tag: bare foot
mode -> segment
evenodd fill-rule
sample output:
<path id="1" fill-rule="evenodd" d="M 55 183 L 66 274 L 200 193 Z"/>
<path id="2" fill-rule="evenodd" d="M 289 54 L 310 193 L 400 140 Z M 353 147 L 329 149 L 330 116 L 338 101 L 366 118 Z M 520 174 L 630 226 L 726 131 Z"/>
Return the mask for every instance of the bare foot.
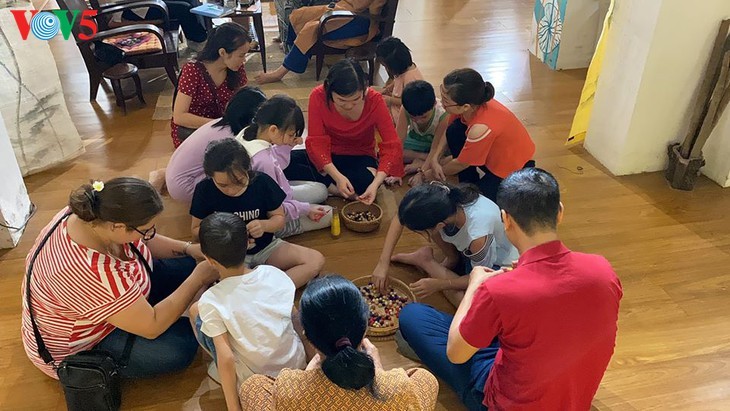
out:
<path id="1" fill-rule="evenodd" d="M 420 267 L 426 263 L 434 260 L 433 250 L 429 246 L 425 246 L 412 253 L 403 253 L 397 254 L 391 257 L 391 261 L 415 266 Z"/>
<path id="2" fill-rule="evenodd" d="M 162 195 L 166 189 L 166 182 L 165 173 L 166 169 L 164 167 L 163 169 L 153 170 L 149 175 L 148 180 L 150 184 L 157 191 Z"/>
<path id="3" fill-rule="evenodd" d="M 384 180 L 385 185 L 389 187 L 397 186 L 401 186 L 402 184 L 402 178 L 399 177 L 389 176 Z"/>
<path id="4" fill-rule="evenodd" d="M 257 74 L 255 77 L 255 81 L 259 84 L 264 84 L 278 82 L 282 80 L 283 76 L 275 71 L 266 73 L 262 72 Z"/>
<path id="5" fill-rule="evenodd" d="M 418 164 L 416 162 L 412 162 L 414 163 L 409 164 L 404 167 L 405 173 L 405 175 L 408 175 L 416 173 L 422 164 L 422 162 Z"/>

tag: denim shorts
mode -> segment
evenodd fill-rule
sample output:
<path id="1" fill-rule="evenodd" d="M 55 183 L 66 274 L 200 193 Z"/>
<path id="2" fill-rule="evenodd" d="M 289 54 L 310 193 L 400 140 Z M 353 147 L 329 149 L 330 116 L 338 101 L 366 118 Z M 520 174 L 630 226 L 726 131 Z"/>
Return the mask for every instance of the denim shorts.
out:
<path id="1" fill-rule="evenodd" d="M 213 339 L 201 331 L 202 323 L 202 319 L 197 315 L 195 322 L 196 330 L 195 334 L 199 344 L 204 349 L 212 356 L 213 360 L 217 362 L 216 352 Z"/>

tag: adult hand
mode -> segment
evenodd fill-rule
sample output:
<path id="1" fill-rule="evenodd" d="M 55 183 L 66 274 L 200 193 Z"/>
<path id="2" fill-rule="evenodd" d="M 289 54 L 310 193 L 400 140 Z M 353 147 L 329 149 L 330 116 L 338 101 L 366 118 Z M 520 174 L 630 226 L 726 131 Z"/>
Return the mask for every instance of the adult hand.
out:
<path id="1" fill-rule="evenodd" d="M 307 215 L 309 219 L 315 222 L 319 222 L 319 220 L 325 216 L 331 209 L 331 208 L 325 206 L 319 205 L 312 205 Z"/>
<path id="2" fill-rule="evenodd" d="M 413 283 L 409 284 L 409 287 L 419 299 L 424 298 L 436 292 L 443 291 L 442 280 L 433 278 L 423 278 Z"/>
<path id="3" fill-rule="evenodd" d="M 198 243 L 194 244 L 190 244 L 185 251 L 186 251 L 187 255 L 193 258 L 197 261 L 201 261 L 205 260 L 205 257 L 203 253 L 202 254 L 201 245 Z"/>
<path id="4" fill-rule="evenodd" d="M 446 177 L 443 171 L 443 169 L 441 165 L 438 160 L 439 159 L 434 159 L 433 161 L 432 159 L 431 169 L 433 177 L 441 181 L 445 181 Z"/>
<path id="5" fill-rule="evenodd" d="M 496 271 L 485 267 L 477 266 L 473 268 L 470 274 L 469 283 L 469 287 L 477 287 L 485 281 L 490 278 L 504 273 L 504 270 L 501 269 Z"/>
<path id="6" fill-rule="evenodd" d="M 388 176 L 384 181 L 385 185 L 389 187 L 401 186 L 402 184 L 402 177 Z"/>
<path id="7" fill-rule="evenodd" d="M 338 189 L 342 196 L 349 199 L 355 194 L 355 190 L 347 177 L 341 176 L 336 180 L 336 184 Z"/>
<path id="8" fill-rule="evenodd" d="M 362 195 L 358 196 L 358 200 L 365 204 L 370 205 L 375 201 L 377 195 L 377 191 L 380 186 L 372 182 L 368 187 Z"/>
<path id="9" fill-rule="evenodd" d="M 246 226 L 250 237 L 255 238 L 260 238 L 264 233 L 264 227 L 261 221 L 262 220 L 252 220 Z"/>
<path id="10" fill-rule="evenodd" d="M 220 276 L 217 270 L 207 261 L 202 261 L 196 266 L 191 275 L 198 279 L 203 286 L 206 286 L 218 280 Z"/>
<path id="11" fill-rule="evenodd" d="M 376 369 L 383 369 L 382 364 L 379 353 L 377 347 L 372 344 L 369 339 L 363 338 L 361 345 L 361 349 L 372 358 Z"/>
<path id="12" fill-rule="evenodd" d="M 384 264 L 380 262 L 376 265 L 371 278 L 375 287 L 383 294 L 386 293 L 389 285 L 389 281 L 388 272 L 389 264 Z"/>
<path id="13" fill-rule="evenodd" d="M 318 353 L 314 355 L 314 356 L 310 361 L 304 370 L 307 371 L 321 368 L 322 359 L 319 353 Z"/>

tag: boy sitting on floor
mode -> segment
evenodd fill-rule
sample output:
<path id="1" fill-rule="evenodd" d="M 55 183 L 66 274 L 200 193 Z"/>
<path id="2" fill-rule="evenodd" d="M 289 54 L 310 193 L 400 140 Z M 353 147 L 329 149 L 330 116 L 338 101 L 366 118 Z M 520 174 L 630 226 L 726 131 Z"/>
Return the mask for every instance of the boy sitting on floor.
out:
<path id="1" fill-rule="evenodd" d="M 438 133 L 444 133 L 447 125 L 446 119 L 448 115 L 436 99 L 434 89 L 428 82 L 421 80 L 415 80 L 405 86 L 402 93 L 402 106 L 396 124 L 396 129 L 399 137 L 403 143 L 403 159 L 406 164 L 405 173 L 410 174 L 416 173 L 428 156 L 434 136 Z"/>
<path id="2" fill-rule="evenodd" d="M 209 367 L 209 375 L 222 385 L 228 410 L 241 410 L 237 389 L 243 381 L 254 374 L 264 374 L 275 378 L 283 368 L 304 369 L 306 362 L 304 347 L 294 328 L 292 321 L 295 287 L 291 279 L 281 270 L 269 265 L 259 265 L 253 270 L 248 268 L 245 262 L 248 240 L 246 224 L 242 219 L 232 213 L 214 213 L 202 220 L 199 233 L 201 249 L 208 262 L 219 271 L 221 280 L 203 293 L 199 301 L 190 307 L 190 316 L 194 331 L 200 344 L 213 358 L 214 362 Z"/>

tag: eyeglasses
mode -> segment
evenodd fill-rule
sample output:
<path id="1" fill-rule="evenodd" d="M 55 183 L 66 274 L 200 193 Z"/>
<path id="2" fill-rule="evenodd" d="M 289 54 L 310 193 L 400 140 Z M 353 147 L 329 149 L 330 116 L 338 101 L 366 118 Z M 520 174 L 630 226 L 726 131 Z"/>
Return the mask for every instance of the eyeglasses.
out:
<path id="1" fill-rule="evenodd" d="M 143 231 L 138 229 L 138 228 L 130 226 L 126 226 L 129 228 L 135 231 L 141 235 L 142 235 L 144 241 L 148 241 L 154 238 L 156 234 L 156 227 L 154 224 L 153 226 Z"/>

